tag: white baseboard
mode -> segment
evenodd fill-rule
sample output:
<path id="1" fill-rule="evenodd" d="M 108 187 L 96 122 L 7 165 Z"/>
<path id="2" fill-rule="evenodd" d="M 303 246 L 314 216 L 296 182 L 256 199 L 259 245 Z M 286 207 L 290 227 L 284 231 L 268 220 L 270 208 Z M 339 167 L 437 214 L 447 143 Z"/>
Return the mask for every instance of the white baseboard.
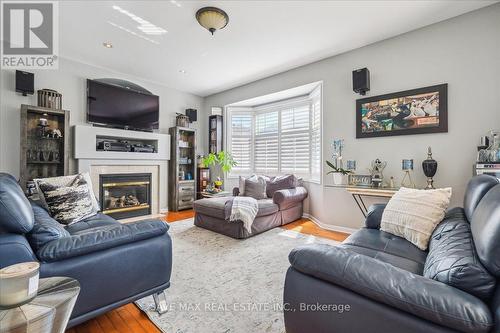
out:
<path id="1" fill-rule="evenodd" d="M 351 234 L 357 231 L 358 229 L 351 228 L 340 226 L 328 224 L 323 223 L 313 216 L 309 214 L 305 213 L 304 212 L 303 217 L 309 219 L 313 222 L 318 226 L 323 229 L 350 234 Z"/>
<path id="2" fill-rule="evenodd" d="M 168 208 L 160 208 L 160 214 L 167 214 L 168 212 Z"/>

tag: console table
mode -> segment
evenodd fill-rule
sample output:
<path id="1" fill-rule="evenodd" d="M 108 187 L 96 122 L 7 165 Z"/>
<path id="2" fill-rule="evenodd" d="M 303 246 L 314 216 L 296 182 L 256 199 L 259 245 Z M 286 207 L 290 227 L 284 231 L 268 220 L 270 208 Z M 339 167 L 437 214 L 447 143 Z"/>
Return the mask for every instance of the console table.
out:
<path id="1" fill-rule="evenodd" d="M 324 185 L 328 187 L 342 188 L 352 195 L 353 198 L 365 218 L 367 217 L 368 209 L 362 197 L 370 197 L 391 198 L 400 188 L 383 188 L 385 187 L 377 188 L 365 186 L 345 185 Z"/>

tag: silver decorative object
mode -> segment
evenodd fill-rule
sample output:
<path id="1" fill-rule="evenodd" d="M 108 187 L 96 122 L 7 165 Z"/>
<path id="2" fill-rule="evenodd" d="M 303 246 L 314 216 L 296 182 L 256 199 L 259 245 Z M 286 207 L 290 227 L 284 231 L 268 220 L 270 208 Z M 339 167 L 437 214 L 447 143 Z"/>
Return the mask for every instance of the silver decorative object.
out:
<path id="1" fill-rule="evenodd" d="M 383 171 L 387 165 L 386 161 L 382 162 L 381 160 L 377 158 L 376 160 L 372 161 L 371 165 L 370 172 L 372 176 L 372 185 L 375 187 L 379 187 L 382 185 L 383 179 Z"/>

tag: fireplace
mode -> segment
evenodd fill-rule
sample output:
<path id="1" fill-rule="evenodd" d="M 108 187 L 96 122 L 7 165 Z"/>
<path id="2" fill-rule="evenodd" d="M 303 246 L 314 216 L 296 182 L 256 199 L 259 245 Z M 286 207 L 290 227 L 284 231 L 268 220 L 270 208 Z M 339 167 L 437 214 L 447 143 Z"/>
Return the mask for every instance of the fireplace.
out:
<path id="1" fill-rule="evenodd" d="M 151 214 L 151 173 L 131 173 L 129 174 L 103 174 L 99 175 L 99 188 L 101 208 L 103 213 L 117 219 L 121 219 Z"/>

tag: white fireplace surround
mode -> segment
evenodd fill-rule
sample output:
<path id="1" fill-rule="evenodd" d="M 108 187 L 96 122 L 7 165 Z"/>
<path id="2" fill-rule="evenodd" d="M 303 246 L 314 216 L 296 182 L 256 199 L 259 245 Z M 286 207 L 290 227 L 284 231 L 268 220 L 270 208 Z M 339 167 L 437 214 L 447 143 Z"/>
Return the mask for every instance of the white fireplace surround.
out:
<path id="1" fill-rule="evenodd" d="M 152 215 L 167 212 L 167 164 L 170 157 L 170 135 L 157 133 L 140 132 L 124 130 L 78 125 L 74 127 L 74 157 L 77 161 L 78 172 L 89 172 L 96 197 L 99 198 L 99 174 L 108 174 L 145 173 L 151 173 L 152 177 L 151 192 L 151 211 Z M 97 137 L 107 137 L 128 140 L 144 140 L 155 141 L 157 144 L 157 153 L 118 152 L 108 151 L 96 151 L 96 141 Z"/>

